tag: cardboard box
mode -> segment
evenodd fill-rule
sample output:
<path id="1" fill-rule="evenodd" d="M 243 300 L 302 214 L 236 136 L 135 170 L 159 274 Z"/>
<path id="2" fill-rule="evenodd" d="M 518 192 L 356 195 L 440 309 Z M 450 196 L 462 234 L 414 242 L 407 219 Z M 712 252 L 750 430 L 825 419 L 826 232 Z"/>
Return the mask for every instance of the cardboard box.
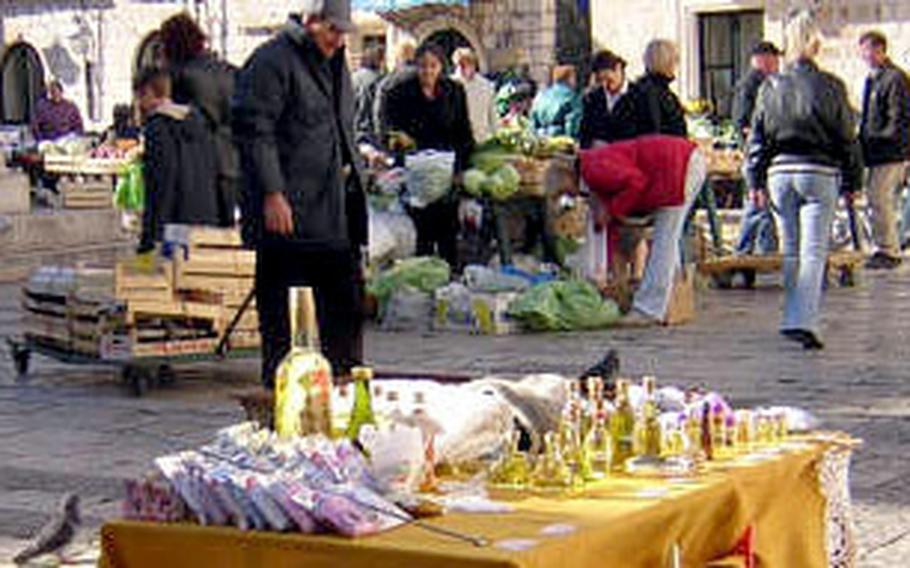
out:
<path id="1" fill-rule="evenodd" d="M 672 326 L 685 324 L 694 320 L 696 308 L 695 303 L 695 266 L 689 263 L 678 273 L 674 281 L 670 302 L 664 322 L 665 325 Z"/>

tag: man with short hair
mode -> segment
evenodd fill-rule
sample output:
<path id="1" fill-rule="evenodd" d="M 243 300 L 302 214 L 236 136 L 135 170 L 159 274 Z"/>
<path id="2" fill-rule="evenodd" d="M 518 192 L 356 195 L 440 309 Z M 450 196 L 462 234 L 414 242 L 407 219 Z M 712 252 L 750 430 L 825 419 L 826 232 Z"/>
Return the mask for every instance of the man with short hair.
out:
<path id="1" fill-rule="evenodd" d="M 143 116 L 145 144 L 143 171 L 145 190 L 145 198 L 139 252 L 148 252 L 160 241 L 166 224 L 223 225 L 226 220 L 219 216 L 217 189 L 217 157 L 212 134 L 202 114 L 197 110 L 189 106 L 175 104 L 172 99 L 171 77 L 167 72 L 159 69 L 148 69 L 141 71 L 135 82 L 134 91 L 138 106 Z"/>
<path id="2" fill-rule="evenodd" d="M 84 131 L 82 118 L 78 107 L 71 101 L 64 97 L 64 88 L 61 82 L 53 79 L 48 86 L 47 96 L 38 102 L 32 126 L 32 132 L 37 142 L 54 140 L 70 134 L 81 135 Z"/>
<path id="3" fill-rule="evenodd" d="M 771 42 L 763 41 L 756 44 L 751 52 L 750 71 L 735 86 L 732 112 L 733 122 L 742 141 L 747 140 L 759 90 L 767 77 L 779 72 L 781 51 Z M 734 251 L 739 255 L 776 253 L 778 246 L 776 228 L 773 216 L 763 193 L 750 191 L 745 197 L 739 240 Z M 749 288 L 754 284 L 755 276 L 754 272 L 749 271 L 745 273 L 746 284 Z"/>
<path id="4" fill-rule="evenodd" d="M 256 296 L 262 339 L 262 378 L 265 388 L 274 388 L 276 369 L 291 346 L 288 300 L 289 287 L 312 286 L 316 298 L 321 346 L 336 375 L 343 375 L 362 361 L 362 297 L 361 248 L 367 240 L 366 206 L 354 144 L 354 96 L 344 51 L 345 34 L 354 31 L 349 0 L 309 0 L 301 14 L 293 15 L 281 33 L 257 49 L 239 74 L 234 106 L 235 135 L 240 148 L 245 193 L 244 240 L 257 249 Z"/>
<path id="5" fill-rule="evenodd" d="M 862 34 L 859 43 L 861 57 L 870 68 L 864 87 L 860 137 L 867 174 L 867 187 L 869 203 L 872 209 L 873 235 L 876 251 L 867 264 L 869 269 L 892 269 L 901 265 L 900 249 L 895 208 L 897 191 L 904 178 L 910 145 L 910 84 L 903 70 L 897 67 L 887 55 L 887 39 L 880 32 L 873 31 Z"/>
<path id="6" fill-rule="evenodd" d="M 454 53 L 452 57 L 456 70 L 452 78 L 463 86 L 466 96 L 468 109 L 474 140 L 479 144 L 490 138 L 495 132 L 498 120 L 495 104 L 495 89 L 492 83 L 479 73 L 479 59 L 472 48 L 458 48 Z"/>

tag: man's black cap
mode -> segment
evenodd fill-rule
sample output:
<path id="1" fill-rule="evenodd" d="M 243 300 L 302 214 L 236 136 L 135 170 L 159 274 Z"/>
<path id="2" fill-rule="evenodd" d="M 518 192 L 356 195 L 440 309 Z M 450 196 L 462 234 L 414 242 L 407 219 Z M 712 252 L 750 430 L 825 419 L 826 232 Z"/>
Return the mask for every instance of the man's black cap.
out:
<path id="1" fill-rule="evenodd" d="M 751 51 L 751 55 L 773 55 L 778 56 L 783 55 L 781 51 L 774 43 L 767 41 L 761 41 L 756 44 Z"/>

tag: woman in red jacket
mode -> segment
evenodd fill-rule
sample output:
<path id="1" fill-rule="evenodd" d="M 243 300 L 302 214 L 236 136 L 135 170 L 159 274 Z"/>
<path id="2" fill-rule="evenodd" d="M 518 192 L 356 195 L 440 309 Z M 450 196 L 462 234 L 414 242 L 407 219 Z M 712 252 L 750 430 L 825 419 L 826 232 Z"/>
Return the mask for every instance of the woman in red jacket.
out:
<path id="1" fill-rule="evenodd" d="M 679 245 L 687 215 L 704 182 L 707 171 L 705 158 L 693 143 L 684 138 L 664 135 L 652 135 L 581 152 L 581 175 L 588 187 L 600 200 L 598 225 L 608 227 L 611 218 L 650 215 L 654 216 L 654 236 L 643 279 L 634 297 L 633 308 L 626 323 L 643 325 L 661 323 L 665 318 L 671 295 L 673 278 L 680 263 Z"/>

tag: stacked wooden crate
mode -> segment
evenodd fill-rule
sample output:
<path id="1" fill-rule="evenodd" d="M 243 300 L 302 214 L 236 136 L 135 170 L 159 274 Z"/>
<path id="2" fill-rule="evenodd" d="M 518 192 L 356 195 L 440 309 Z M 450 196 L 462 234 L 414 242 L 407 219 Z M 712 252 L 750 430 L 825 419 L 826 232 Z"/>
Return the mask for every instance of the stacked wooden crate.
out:
<path id="1" fill-rule="evenodd" d="M 105 209 L 113 207 L 113 194 L 115 183 L 113 176 L 105 175 L 65 175 L 59 179 L 57 187 L 61 197 L 61 206 L 66 209 Z"/>
<path id="2" fill-rule="evenodd" d="M 243 248 L 239 231 L 232 229 L 170 225 L 165 230 L 166 245 L 174 259 L 174 288 L 181 297 L 218 306 L 221 311 L 219 331 L 224 332 L 254 288 L 255 264 L 255 252 Z M 259 346 L 258 316 L 255 301 L 251 301 L 234 328 L 230 336 L 230 345 L 235 348 L 254 348 Z"/>
<path id="3" fill-rule="evenodd" d="M 128 163 L 126 159 L 113 159 L 91 158 L 83 156 L 64 156 L 46 155 L 44 159 L 44 171 L 59 175 L 58 187 L 61 207 L 68 209 L 106 209 L 113 207 L 113 193 L 116 185 L 117 177 Z"/>

